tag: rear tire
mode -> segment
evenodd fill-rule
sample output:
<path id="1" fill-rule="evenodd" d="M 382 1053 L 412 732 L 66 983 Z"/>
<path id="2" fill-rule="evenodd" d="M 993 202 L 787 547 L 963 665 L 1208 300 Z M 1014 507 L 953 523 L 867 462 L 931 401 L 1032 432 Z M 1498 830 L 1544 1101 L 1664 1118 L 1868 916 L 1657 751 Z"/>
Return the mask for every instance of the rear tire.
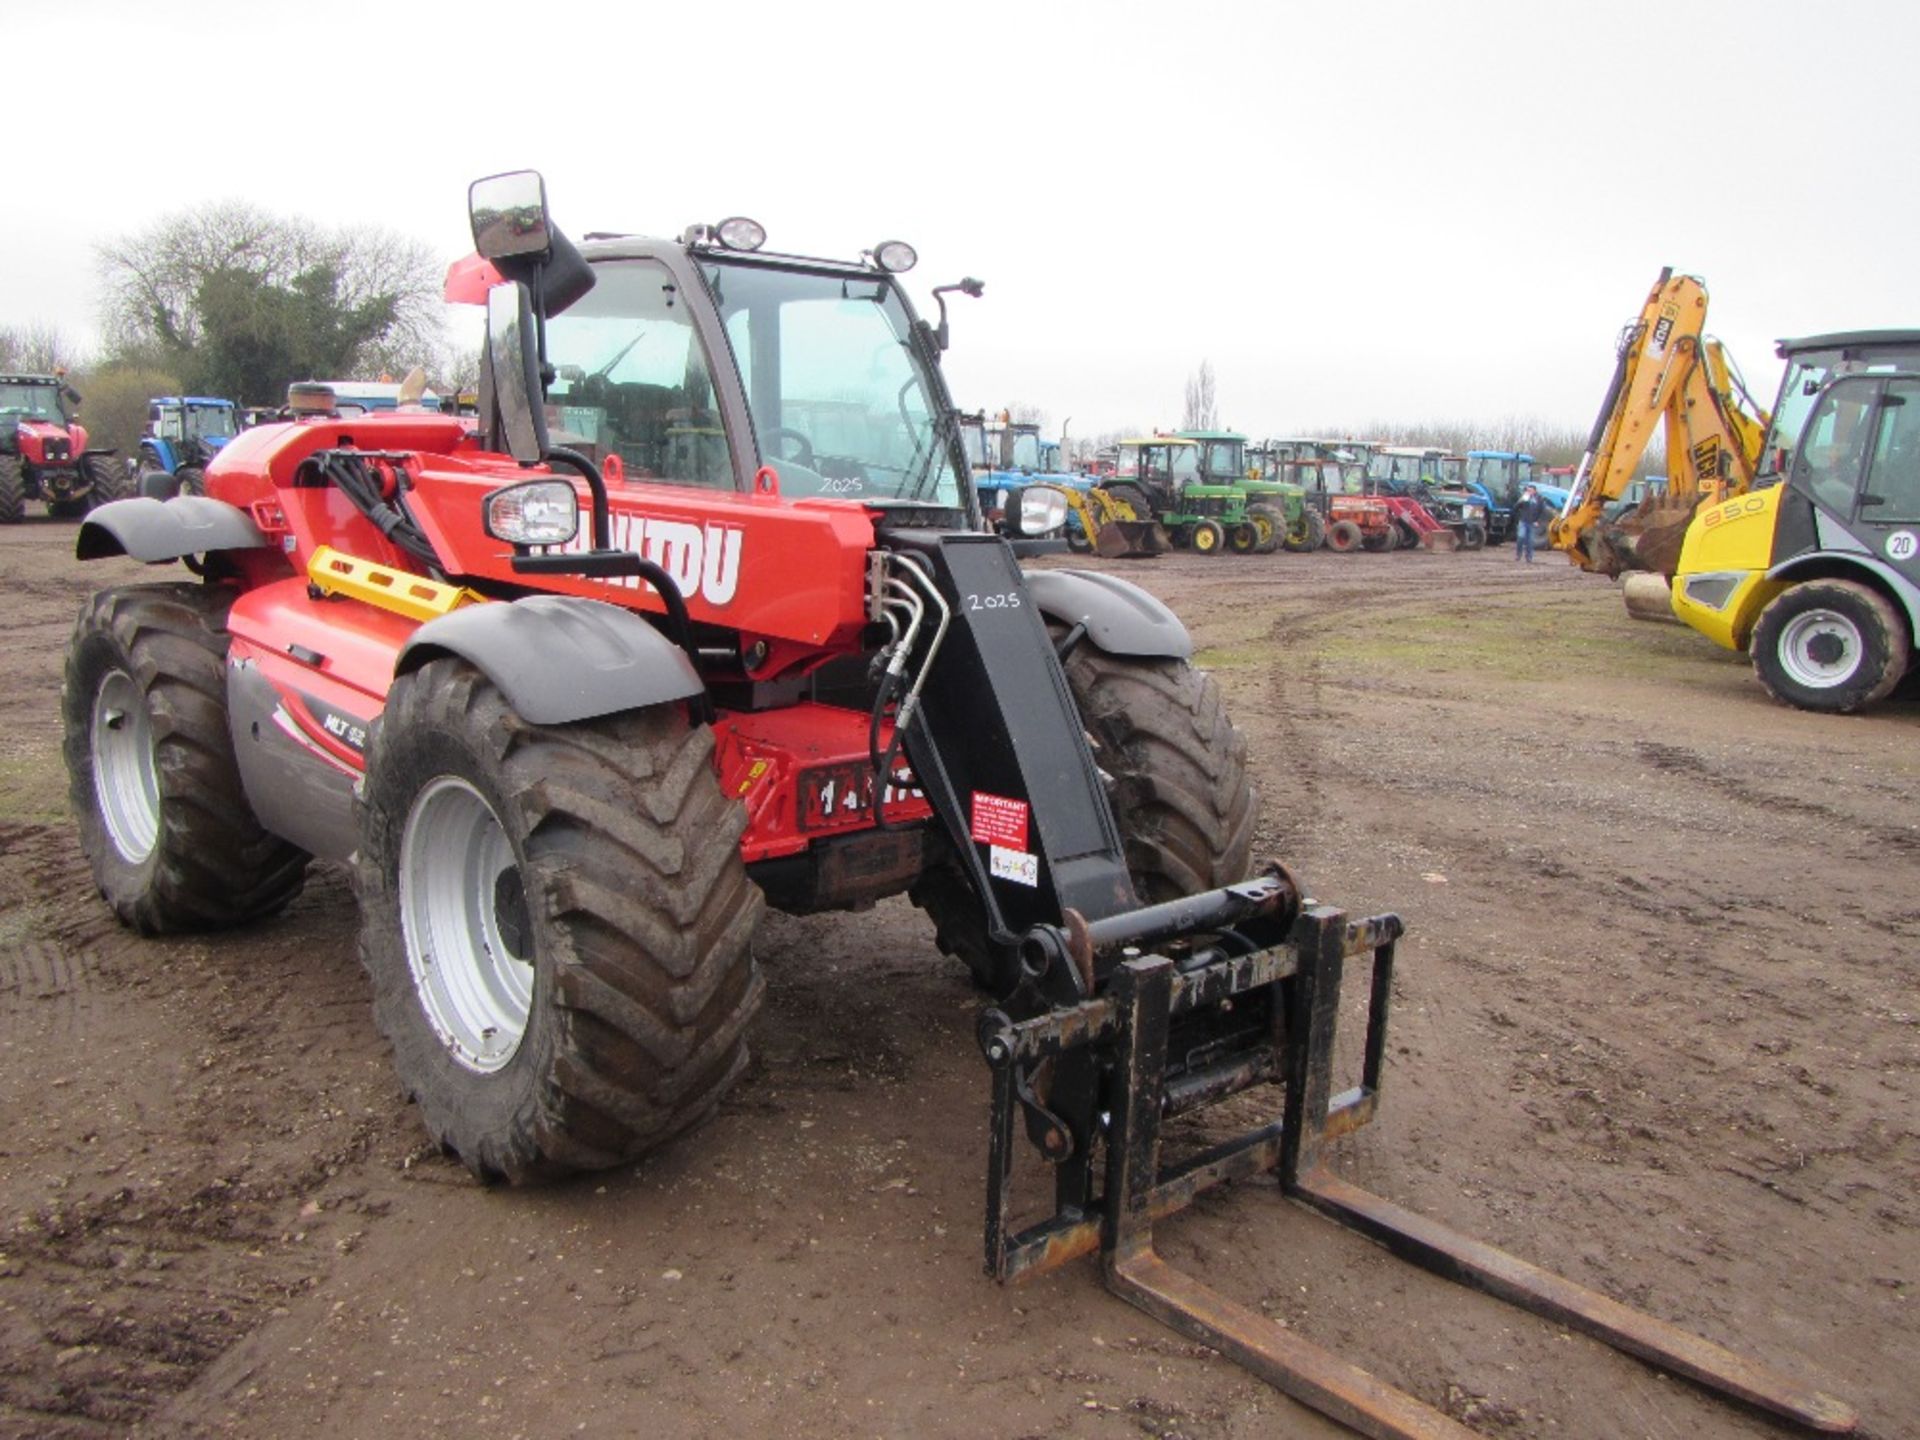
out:
<path id="1" fill-rule="evenodd" d="M 185 466 L 176 471 L 173 477 L 173 494 L 179 496 L 204 496 L 206 492 L 204 471 L 198 467 Z"/>
<path id="2" fill-rule="evenodd" d="M 83 462 L 90 488 L 85 500 L 85 509 L 90 510 L 125 496 L 129 493 L 129 483 L 124 467 L 103 456 L 89 456 Z"/>
<path id="3" fill-rule="evenodd" d="M 1325 542 L 1328 549 L 1341 553 L 1348 553 L 1361 548 L 1365 541 L 1365 534 L 1354 521 L 1342 519 L 1333 522 L 1327 529 Z"/>
<path id="4" fill-rule="evenodd" d="M 1461 530 L 1459 541 L 1460 548 L 1467 550 L 1480 550 L 1487 544 L 1487 532 L 1484 526 L 1469 521 Z"/>
<path id="5" fill-rule="evenodd" d="M 1842 580 L 1814 580 L 1794 584 L 1767 605 L 1757 621 L 1749 648 L 1757 679 L 1775 700 L 1804 709 L 1828 713 L 1850 713 L 1886 698 L 1905 676 L 1911 660 L 1911 642 L 1904 620 L 1887 597 L 1861 583 Z"/>
<path id="6" fill-rule="evenodd" d="M 285 907 L 302 888 L 307 855 L 262 828 L 248 804 L 232 749 L 226 710 L 226 613 L 232 593 L 186 583 L 106 590 L 94 596 L 78 620 L 70 642 L 62 699 L 65 757 L 80 838 L 100 891 L 122 922 L 145 934 L 225 928 L 268 916 Z"/>
<path id="7" fill-rule="evenodd" d="M 25 514 L 26 481 L 22 464 L 16 456 L 0 455 L 0 524 L 18 524 L 24 522 Z"/>
<path id="8" fill-rule="evenodd" d="M 1084 642 L 1065 661 L 1066 676 L 1099 767 L 1111 780 L 1108 792 L 1136 892 L 1144 905 L 1163 902 L 1245 879 L 1250 865 L 1258 796 L 1248 779 L 1245 742 L 1229 719 L 1216 682 L 1186 661 L 1112 656 Z M 910 898 L 934 920 L 938 947 L 966 963 L 983 987 L 1002 993 L 1014 977 L 999 975 L 984 929 L 978 898 L 956 864 L 930 870 L 910 891 Z"/>
<path id="9" fill-rule="evenodd" d="M 536 726 L 518 716 L 490 680 L 464 661 L 446 657 L 396 681 L 370 751 L 356 877 L 362 910 L 361 955 L 374 984 L 376 1021 L 392 1045 L 397 1072 L 435 1138 L 482 1179 L 522 1182 L 629 1162 L 706 1117 L 747 1066 L 746 1031 L 764 996 L 750 941 L 765 904 L 739 857 L 746 812 L 722 793 L 713 770 L 713 734 L 670 705 L 562 726 Z"/>
<path id="10" fill-rule="evenodd" d="M 1383 529 L 1363 533 L 1362 547 L 1371 553 L 1386 553 L 1399 547 L 1399 531 L 1397 525 L 1390 522 Z"/>

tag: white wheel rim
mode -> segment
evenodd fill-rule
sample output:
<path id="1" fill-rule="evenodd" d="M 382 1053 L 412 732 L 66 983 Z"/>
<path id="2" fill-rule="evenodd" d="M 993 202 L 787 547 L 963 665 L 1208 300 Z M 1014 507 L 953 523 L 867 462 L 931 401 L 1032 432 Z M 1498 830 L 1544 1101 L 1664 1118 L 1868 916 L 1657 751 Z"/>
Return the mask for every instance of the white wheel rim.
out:
<path id="1" fill-rule="evenodd" d="M 500 921 L 501 884 L 518 884 L 517 865 L 508 836 L 493 809 L 472 785 L 459 778 L 442 776 L 420 791 L 408 813 L 401 845 L 398 888 L 405 946 L 416 994 L 431 1025 L 456 1062 L 477 1073 L 497 1072 L 514 1057 L 526 1032 L 535 977 L 531 960 L 513 952 Z"/>
<path id="2" fill-rule="evenodd" d="M 1826 608 L 1813 608 L 1791 618 L 1782 630 L 1777 648 L 1780 665 L 1796 683 L 1810 689 L 1828 689 L 1845 683 L 1855 676 L 1864 658 L 1864 641 L 1855 623 L 1842 613 Z"/>
<path id="3" fill-rule="evenodd" d="M 105 677 L 97 690 L 93 707 L 90 736 L 95 797 L 111 843 L 127 863 L 138 865 L 151 856 L 157 845 L 160 823 L 160 796 L 152 733 L 143 691 L 127 672 L 114 670 Z"/>

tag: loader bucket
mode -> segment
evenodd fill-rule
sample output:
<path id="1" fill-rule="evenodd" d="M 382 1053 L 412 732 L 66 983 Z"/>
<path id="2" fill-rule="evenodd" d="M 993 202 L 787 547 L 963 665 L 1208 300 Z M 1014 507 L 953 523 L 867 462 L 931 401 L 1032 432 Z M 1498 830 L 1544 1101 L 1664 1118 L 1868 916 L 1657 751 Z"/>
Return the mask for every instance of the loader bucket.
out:
<path id="1" fill-rule="evenodd" d="M 1630 573 L 1622 577 L 1622 596 L 1629 616 L 1636 619 L 1657 622 L 1681 623 L 1672 608 L 1671 588 L 1667 579 L 1659 575 L 1643 571 Z"/>
<path id="2" fill-rule="evenodd" d="M 1095 535 L 1094 550 L 1097 555 L 1106 558 L 1153 558 L 1164 553 L 1171 547 L 1166 532 L 1156 521 L 1112 520 L 1102 524 Z"/>
<path id="3" fill-rule="evenodd" d="M 1420 539 L 1421 547 L 1434 552 L 1450 552 L 1458 549 L 1458 537 L 1452 529 L 1442 528 L 1423 532 Z"/>

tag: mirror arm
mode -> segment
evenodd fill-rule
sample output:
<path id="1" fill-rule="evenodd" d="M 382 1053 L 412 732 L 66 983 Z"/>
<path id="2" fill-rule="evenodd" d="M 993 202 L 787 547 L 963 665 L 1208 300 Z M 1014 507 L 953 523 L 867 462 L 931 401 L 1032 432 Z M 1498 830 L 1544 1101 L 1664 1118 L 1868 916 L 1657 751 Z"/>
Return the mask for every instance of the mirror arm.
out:
<path id="1" fill-rule="evenodd" d="M 583 454 L 566 447 L 549 447 L 544 458 L 551 463 L 556 462 L 576 471 L 586 479 L 592 496 L 592 530 L 593 546 L 596 551 L 611 550 L 610 533 L 610 506 L 605 481 L 597 466 Z"/>

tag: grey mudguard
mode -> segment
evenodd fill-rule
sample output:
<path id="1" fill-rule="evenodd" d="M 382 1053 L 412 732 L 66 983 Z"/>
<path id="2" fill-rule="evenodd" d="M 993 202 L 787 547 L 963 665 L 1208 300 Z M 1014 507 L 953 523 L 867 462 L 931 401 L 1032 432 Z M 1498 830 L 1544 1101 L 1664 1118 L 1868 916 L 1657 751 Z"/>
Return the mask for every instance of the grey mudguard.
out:
<path id="1" fill-rule="evenodd" d="M 111 501 L 88 514 L 76 539 L 76 558 L 83 560 L 124 555 L 146 563 L 160 563 L 206 552 L 263 547 L 269 542 L 247 513 L 222 501 L 200 496 L 182 496 L 163 501 L 144 496 Z"/>
<path id="2" fill-rule="evenodd" d="M 702 694 L 705 687 L 686 653 L 636 613 L 601 601 L 542 594 L 514 601 L 465 607 L 422 625 L 400 652 L 395 674 L 407 673 L 442 655 L 460 656 L 488 675 L 523 719 L 542 725 L 563 724 Z"/>
<path id="3" fill-rule="evenodd" d="M 1063 569 L 1026 572 L 1025 579 L 1030 595 L 1046 617 L 1071 625 L 1085 624 L 1088 636 L 1099 649 L 1113 655 L 1180 659 L 1190 659 L 1194 649 L 1191 637 L 1174 612 L 1154 596 L 1130 582 L 1102 573 Z"/>

